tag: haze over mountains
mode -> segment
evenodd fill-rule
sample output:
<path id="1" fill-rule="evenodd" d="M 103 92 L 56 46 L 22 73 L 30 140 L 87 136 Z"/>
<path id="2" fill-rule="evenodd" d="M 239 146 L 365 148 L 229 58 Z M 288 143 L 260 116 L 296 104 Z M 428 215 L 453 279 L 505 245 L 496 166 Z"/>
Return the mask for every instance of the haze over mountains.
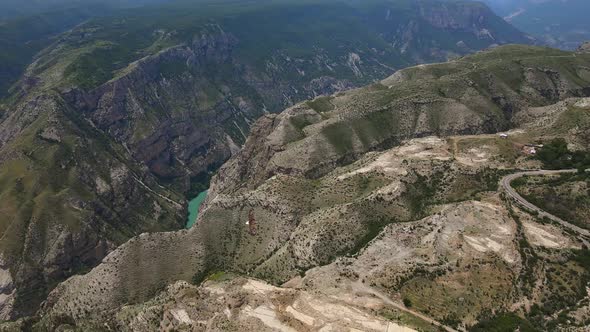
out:
<path id="1" fill-rule="evenodd" d="M 590 10 L 590 2 L 585 0 L 483 0 L 488 4 L 501 16 L 519 29 L 536 37 L 541 41 L 549 46 L 572 50 L 576 48 L 583 42 L 590 39 L 590 22 L 587 15 Z"/>
<path id="2" fill-rule="evenodd" d="M 150 4 L 164 3 L 169 0 L 106 0 L 102 1 L 92 0 L 4 0 L 0 5 L 0 17 L 5 19 L 20 16 L 24 16 L 38 14 L 45 12 L 50 12 L 61 11 L 75 8 L 92 7 L 99 5 L 105 7 L 114 8 L 132 8 Z"/>
<path id="3" fill-rule="evenodd" d="M 428 331 L 435 328 L 484 330 L 494 324 L 514 330 L 581 330 L 590 323 L 587 288 L 590 277 L 588 238 L 519 208 L 497 184 L 504 175 L 529 168 L 581 169 L 578 175 L 546 180 L 522 180 L 517 188 L 531 201 L 551 201 L 544 209 L 585 229 L 587 179 L 583 169 L 590 167 L 589 140 L 590 57 L 585 46 L 573 52 L 541 47 L 530 31 L 521 32 L 481 2 L 426 0 L 338 0 L 60 1 L 5 2 L 0 28 L 0 320 L 0 329 L 12 331 L 165 330 L 383 330 L 393 326 Z M 185 230 L 188 200 L 210 189 L 193 228 Z M 546 192 L 553 180 L 559 193 Z M 577 202 L 576 209 L 564 208 L 569 200 Z M 531 12 L 539 3 L 523 2 Z"/>

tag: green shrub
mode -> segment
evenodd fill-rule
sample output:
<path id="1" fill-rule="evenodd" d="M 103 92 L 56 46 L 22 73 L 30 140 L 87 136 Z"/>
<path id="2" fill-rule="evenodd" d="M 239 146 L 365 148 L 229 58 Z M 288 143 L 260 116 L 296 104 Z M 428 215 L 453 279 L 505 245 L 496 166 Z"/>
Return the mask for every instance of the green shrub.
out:
<path id="1" fill-rule="evenodd" d="M 408 307 L 406 308 L 411 308 L 412 306 L 412 301 L 408 298 L 404 298 L 403 301 L 404 306 Z"/>
<path id="2" fill-rule="evenodd" d="M 305 104 L 311 108 L 319 113 L 321 113 L 328 112 L 334 109 L 334 105 L 330 101 L 335 98 L 328 96 L 322 96 L 310 101 L 309 101 Z"/>
<path id="3" fill-rule="evenodd" d="M 511 332 L 515 331 L 526 332 L 532 332 L 536 331 L 532 324 L 513 313 L 504 313 L 496 316 L 492 318 L 481 321 L 469 330 L 473 332 L 477 331 L 494 332 Z"/>
<path id="4" fill-rule="evenodd" d="M 579 170 L 584 170 L 590 167 L 590 152 L 577 151 L 573 152 L 568 149 L 566 140 L 562 138 L 556 138 L 539 150 L 537 158 L 543 162 L 545 168 L 550 169 L 559 169 L 576 168 Z"/>

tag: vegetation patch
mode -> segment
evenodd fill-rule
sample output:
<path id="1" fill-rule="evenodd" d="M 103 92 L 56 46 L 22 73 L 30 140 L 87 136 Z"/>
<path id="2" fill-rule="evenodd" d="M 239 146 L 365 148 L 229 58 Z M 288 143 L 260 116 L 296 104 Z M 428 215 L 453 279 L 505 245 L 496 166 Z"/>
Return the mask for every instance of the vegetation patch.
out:
<path id="1" fill-rule="evenodd" d="M 509 267 L 501 261 L 471 261 L 465 265 L 469 273 L 460 270 L 456 271 L 440 270 L 431 272 L 413 277 L 402 286 L 400 292 L 405 302 L 410 303 L 413 308 L 447 324 L 453 326 L 457 326 L 462 322 L 474 322 L 485 312 L 502 306 L 509 295 L 512 287 L 512 274 Z"/>
<path id="2" fill-rule="evenodd" d="M 323 113 L 328 112 L 334 110 L 335 106 L 334 106 L 331 101 L 335 98 L 334 97 L 328 96 L 323 96 L 319 97 L 314 99 L 315 100 L 308 101 L 306 102 L 307 106 L 308 106 L 314 110 L 319 113 Z"/>
<path id="3" fill-rule="evenodd" d="M 336 123 L 327 126 L 323 129 L 323 133 L 330 144 L 333 146 L 337 153 L 343 155 L 349 152 L 353 152 L 353 130 L 345 123 Z"/>
<path id="4" fill-rule="evenodd" d="M 497 315 L 492 318 L 483 320 L 474 326 L 469 329 L 469 331 L 474 332 L 505 332 L 510 331 L 531 332 L 535 332 L 537 331 L 530 322 L 513 313 L 503 313 L 498 315 Z"/>
<path id="5" fill-rule="evenodd" d="M 509 207 L 510 214 L 517 223 L 518 231 L 519 252 L 523 260 L 523 266 L 519 278 L 519 282 L 515 284 L 522 296 L 527 296 L 533 292 L 539 292 L 539 300 L 531 306 L 524 319 L 512 313 L 506 313 L 495 316 L 487 314 L 480 318 L 480 323 L 474 326 L 479 331 L 483 331 L 488 327 L 494 324 L 501 326 L 505 324 L 523 324 L 520 329 L 534 328 L 533 331 L 555 331 L 560 324 L 573 325 L 568 322 L 568 313 L 578 308 L 580 301 L 588 295 L 586 289 L 590 281 L 590 253 L 587 249 L 577 250 L 557 250 L 538 247 L 533 247 L 529 244 L 523 231 L 519 216 Z M 543 281 L 543 285 L 539 288 L 538 281 Z M 504 317 L 506 314 L 513 317 Z"/>
<path id="6" fill-rule="evenodd" d="M 550 169 L 570 169 L 575 168 L 583 171 L 590 168 L 590 152 L 584 151 L 569 151 L 567 143 L 564 138 L 556 138 L 549 143 L 544 145 L 537 154 L 537 158 L 543 163 L 545 168 Z"/>
<path id="7" fill-rule="evenodd" d="M 423 320 L 416 316 L 394 308 L 384 308 L 379 311 L 378 314 L 388 320 L 400 323 L 401 325 L 411 327 L 419 331 L 428 332 L 440 332 L 441 330 L 436 326 L 427 321 Z"/>
<path id="8" fill-rule="evenodd" d="M 563 174 L 556 176 L 548 177 L 544 176 L 524 177 L 513 181 L 512 186 L 528 201 L 544 210 L 565 220 L 583 228 L 590 228 L 590 173 L 585 172 L 574 174 Z"/>
<path id="9" fill-rule="evenodd" d="M 542 290 L 542 296 L 539 303 L 533 305 L 527 315 L 528 320 L 539 330 L 555 331 L 561 325 L 567 326 L 576 325 L 573 320 L 568 317 L 568 313 L 577 309 L 581 300 L 587 296 L 586 286 L 588 287 L 590 280 L 590 252 L 586 249 L 580 250 L 572 250 L 568 252 L 563 252 L 548 250 L 542 253 L 544 262 L 543 275 L 539 276 L 545 281 L 545 286 Z"/>

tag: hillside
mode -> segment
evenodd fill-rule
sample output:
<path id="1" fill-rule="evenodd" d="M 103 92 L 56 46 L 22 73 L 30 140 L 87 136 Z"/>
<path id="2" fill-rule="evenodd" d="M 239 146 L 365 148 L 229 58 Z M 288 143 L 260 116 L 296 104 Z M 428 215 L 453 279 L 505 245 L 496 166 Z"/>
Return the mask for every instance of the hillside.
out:
<path id="1" fill-rule="evenodd" d="M 589 189 L 589 180 L 588 176 L 574 175 L 569 176 L 558 176 L 551 178 L 525 178 L 525 180 L 518 184 L 519 193 L 525 197 L 531 202 L 549 212 L 582 228 L 589 228 L 590 202 L 588 193 Z"/>
<path id="2" fill-rule="evenodd" d="M 0 204 L 0 259 L 5 283 L 1 286 L 0 310 L 2 319 L 13 319 L 34 314 L 43 300 L 57 284 L 70 276 L 87 272 L 116 247 L 141 233 L 182 229 L 186 216 L 186 199 L 205 189 L 213 172 L 240 149 L 257 117 L 279 111 L 304 99 L 330 94 L 379 80 L 399 69 L 418 62 L 444 60 L 497 44 L 528 41 L 527 37 L 498 18 L 484 5 L 468 2 L 448 4 L 428 0 L 414 1 L 257 1 L 242 2 L 224 1 L 177 2 L 160 6 L 94 12 L 92 6 L 57 19 L 51 14 L 42 14 L 40 23 L 32 17 L 7 21 L 0 28 L 7 51 L 2 53 L 8 73 L 2 68 L 2 87 L 12 86 L 0 107 L 0 195 L 4 198 Z M 21 77 L 19 70 L 33 56 Z"/>
<path id="3" fill-rule="evenodd" d="M 2 270 L 6 275 L 2 289 L 6 296 L 2 304 L 3 318 L 33 314 L 46 293 L 59 282 L 73 274 L 84 272 L 101 261 L 106 254 L 133 236 L 143 231 L 161 231 L 181 228 L 184 215 L 184 197 L 159 186 L 155 177 L 132 161 L 123 148 L 82 119 L 57 96 L 41 96 L 24 104 L 0 125 L 0 211 L 0 219 Z"/>
<path id="4" fill-rule="evenodd" d="M 140 235 L 121 246 L 88 274 L 71 278 L 51 292 L 35 328 L 75 327 L 85 329 L 106 325 L 114 329 L 138 331 L 163 326 L 167 328 L 274 329 L 338 328 L 351 327 L 367 330 L 381 330 L 391 324 L 417 329 L 439 324 L 450 330 L 459 328 L 480 329 L 495 325 L 511 330 L 582 330 L 589 320 L 586 288 L 590 279 L 589 253 L 578 236 L 550 224 L 544 224 L 506 199 L 498 187 L 499 178 L 517 168 L 539 168 L 541 163 L 520 151 L 526 142 L 546 141 L 557 135 L 575 144 L 578 122 L 567 121 L 571 109 L 587 119 L 585 96 L 590 95 L 589 55 L 535 47 L 505 46 L 446 63 L 407 68 L 376 84 L 295 105 L 278 115 L 266 115 L 256 122 L 244 148 L 227 162 L 213 179 L 206 204 L 194 228 L 177 232 Z M 493 133 L 514 128 L 506 140 Z M 193 283 L 168 286 L 180 280 Z M 333 312 L 348 312 L 346 318 Z"/>

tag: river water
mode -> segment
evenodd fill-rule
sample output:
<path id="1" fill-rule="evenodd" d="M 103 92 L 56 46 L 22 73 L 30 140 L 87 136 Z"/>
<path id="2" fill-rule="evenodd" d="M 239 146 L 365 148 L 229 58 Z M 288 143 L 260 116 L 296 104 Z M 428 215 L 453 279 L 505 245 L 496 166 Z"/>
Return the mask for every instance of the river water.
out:
<path id="1" fill-rule="evenodd" d="M 199 209 L 202 204 L 207 196 L 207 191 L 203 191 L 196 197 L 189 202 L 189 206 L 188 209 L 189 213 L 187 222 L 186 227 L 187 229 L 191 228 L 194 224 L 198 215 Z"/>

